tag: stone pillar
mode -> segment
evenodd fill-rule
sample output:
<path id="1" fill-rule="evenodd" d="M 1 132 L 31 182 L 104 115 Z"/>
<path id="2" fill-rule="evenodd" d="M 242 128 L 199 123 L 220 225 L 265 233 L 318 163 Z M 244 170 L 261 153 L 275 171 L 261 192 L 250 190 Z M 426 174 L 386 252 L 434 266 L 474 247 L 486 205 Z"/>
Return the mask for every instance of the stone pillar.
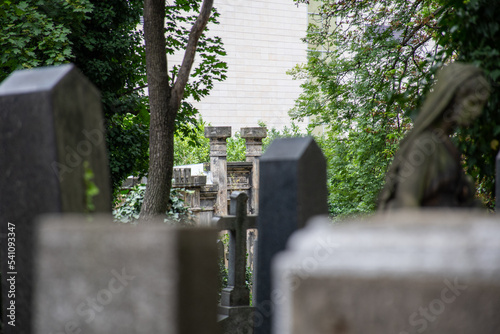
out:
<path id="1" fill-rule="evenodd" d="M 231 127 L 205 127 L 205 137 L 210 139 L 210 168 L 213 178 L 213 183 L 218 185 L 218 191 L 216 205 L 215 215 L 227 215 L 228 198 L 227 189 L 227 146 L 226 139 L 231 136 Z"/>
<path id="2" fill-rule="evenodd" d="M 252 162 L 252 174 L 250 180 L 251 191 L 250 198 L 250 213 L 254 214 L 258 214 L 258 204 L 259 182 L 259 158 L 262 153 L 262 140 L 267 137 L 267 129 L 264 127 L 248 127 L 244 128 L 241 128 L 241 137 L 245 138 L 246 144 L 246 162 Z"/>

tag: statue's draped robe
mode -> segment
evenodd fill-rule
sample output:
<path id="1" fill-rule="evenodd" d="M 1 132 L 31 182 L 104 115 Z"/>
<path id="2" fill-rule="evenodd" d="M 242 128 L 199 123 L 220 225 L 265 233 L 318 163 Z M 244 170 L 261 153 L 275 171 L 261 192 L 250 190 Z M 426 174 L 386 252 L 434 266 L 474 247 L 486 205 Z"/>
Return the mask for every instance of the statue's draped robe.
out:
<path id="1" fill-rule="evenodd" d="M 481 70 L 473 66 L 459 63 L 454 63 L 445 67 L 437 74 L 436 83 L 424 103 L 415 121 L 413 128 L 402 142 L 386 176 L 386 182 L 379 199 L 379 210 L 387 210 L 406 207 L 439 206 L 449 207 L 466 206 L 476 206 L 478 202 L 474 198 L 474 185 L 471 178 L 465 175 L 461 166 L 459 153 L 446 134 L 434 125 L 442 120 L 445 113 L 451 110 L 450 106 L 458 89 L 467 81 L 482 74 Z"/>

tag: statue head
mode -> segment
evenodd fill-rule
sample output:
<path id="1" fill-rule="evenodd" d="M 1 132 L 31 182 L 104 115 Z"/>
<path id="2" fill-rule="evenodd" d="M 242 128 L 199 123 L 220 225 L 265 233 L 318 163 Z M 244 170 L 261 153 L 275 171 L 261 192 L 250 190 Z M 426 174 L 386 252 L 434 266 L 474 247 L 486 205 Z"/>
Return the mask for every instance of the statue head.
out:
<path id="1" fill-rule="evenodd" d="M 480 69 L 472 65 L 458 62 L 454 62 L 444 67 L 437 72 L 436 78 L 436 82 L 426 99 L 415 121 L 414 133 L 420 132 L 438 123 L 445 123 L 450 128 L 457 126 L 468 126 L 481 112 L 489 96 L 490 88 Z"/>
<path id="2" fill-rule="evenodd" d="M 464 126 L 469 126 L 480 114 L 489 97 L 490 92 L 489 85 L 485 78 L 481 75 L 476 75 L 476 76 L 469 78 L 463 85 L 459 87 L 450 106 L 444 114 L 444 121 L 448 121 L 453 122 L 453 125 Z"/>

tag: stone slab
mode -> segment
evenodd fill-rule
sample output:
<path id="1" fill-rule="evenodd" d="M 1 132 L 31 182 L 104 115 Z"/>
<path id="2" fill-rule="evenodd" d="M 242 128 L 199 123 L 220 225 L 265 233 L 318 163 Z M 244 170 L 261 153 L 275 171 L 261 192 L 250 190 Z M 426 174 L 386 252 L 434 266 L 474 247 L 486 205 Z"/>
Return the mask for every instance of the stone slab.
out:
<path id="1" fill-rule="evenodd" d="M 92 84 L 73 64 L 18 71 L 11 74 L 0 86 L 0 211 L 2 255 L 2 273 L 16 272 L 16 294 L 11 298 L 7 298 L 10 284 L 2 278 L 2 302 L 4 310 L 13 300 L 16 304 L 15 319 L 16 327 L 8 325 L 4 329 L 5 333 L 30 333 L 32 270 L 33 222 L 39 214 L 55 212 L 87 212 L 93 203 L 95 212 L 111 212 L 111 193 L 100 94 Z M 15 266 L 7 267 L 7 232 L 15 237 Z M 90 181 L 98 187 L 99 193 L 89 202 L 86 194 Z M 84 178 L 91 170 L 95 176 L 90 180 Z M 6 319 L 4 313 L 4 324 L 12 319 Z M 8 231 L 9 226 L 16 226 Z"/>
<path id="2" fill-rule="evenodd" d="M 500 329 L 500 218 L 480 212 L 455 210 L 451 211 L 405 211 L 371 217 L 361 221 L 346 222 L 334 226 L 327 220 L 312 222 L 304 229 L 291 237 L 286 251 L 279 254 L 273 261 L 274 286 L 272 294 L 276 312 L 273 333 L 372 333 L 376 334 L 389 333 L 405 334 L 412 333 L 497 333 Z"/>
<path id="3" fill-rule="evenodd" d="M 87 218 L 86 217 L 45 217 L 41 220 L 37 235 L 36 268 L 33 331 L 40 334 L 55 333 L 122 333 L 216 333 L 217 267 L 216 230 L 206 228 L 176 229 L 160 223 L 135 226 L 118 225 L 106 217 Z"/>
<path id="4" fill-rule="evenodd" d="M 274 255 L 285 249 L 288 238 L 297 230 L 305 226 L 307 221 L 313 216 L 327 214 L 326 163 L 321 150 L 311 137 L 303 138 L 288 138 L 275 140 L 260 159 L 260 183 L 258 225 L 259 237 L 257 246 L 256 277 L 254 284 L 254 304 L 257 308 L 255 328 L 256 333 L 268 334 L 271 329 L 273 306 L 271 300 L 271 260 Z"/>

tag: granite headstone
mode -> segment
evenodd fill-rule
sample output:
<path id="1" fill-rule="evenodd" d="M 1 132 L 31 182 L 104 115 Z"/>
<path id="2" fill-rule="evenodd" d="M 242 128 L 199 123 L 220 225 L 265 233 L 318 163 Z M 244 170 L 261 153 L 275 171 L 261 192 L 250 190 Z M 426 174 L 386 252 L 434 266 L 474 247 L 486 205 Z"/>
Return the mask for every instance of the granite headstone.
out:
<path id="1" fill-rule="evenodd" d="M 151 224 L 139 224 L 135 226 L 113 223 L 110 217 L 95 216 L 91 219 L 82 216 L 50 217 L 41 218 L 37 235 L 36 268 L 36 282 L 34 289 L 34 334 L 65 333 L 122 334 L 163 333 L 182 334 L 199 333 L 218 334 L 216 309 L 217 291 L 217 230 L 208 228 L 174 228 L 166 225 L 161 221 Z"/>
<path id="2" fill-rule="evenodd" d="M 254 281 L 256 314 L 255 319 L 255 333 L 264 334 L 269 334 L 271 329 L 273 306 L 271 299 L 271 260 L 275 254 L 285 249 L 287 241 L 292 233 L 305 226 L 307 221 L 315 215 L 327 215 L 326 163 L 323 155 L 319 147 L 311 137 L 289 138 L 275 140 L 260 159 L 260 178 L 259 213 L 257 221 L 259 237 L 257 248 L 256 277 Z"/>
<path id="3" fill-rule="evenodd" d="M 427 333 L 431 334 L 476 333 L 498 333 L 500 328 L 500 221 L 496 215 L 456 209 L 452 211 L 402 211 L 334 225 L 326 219 L 309 223 L 307 228 L 296 233 L 290 238 L 287 250 L 275 257 L 273 264 L 273 299 L 276 309 L 273 333 L 286 334 L 368 333 L 377 334 L 395 333 L 400 334 Z"/>
<path id="4" fill-rule="evenodd" d="M 101 98 L 99 92 L 92 84 L 73 64 L 18 71 L 11 74 L 0 86 L 0 214 L 2 254 L 2 308 L 13 307 L 7 312 L 3 312 L 4 333 L 30 333 L 30 324 L 32 293 L 33 223 L 36 217 L 42 213 L 71 212 L 111 212 L 110 184 L 101 107 Z M 100 191 L 95 197 L 87 196 L 87 190 L 93 183 Z"/>

